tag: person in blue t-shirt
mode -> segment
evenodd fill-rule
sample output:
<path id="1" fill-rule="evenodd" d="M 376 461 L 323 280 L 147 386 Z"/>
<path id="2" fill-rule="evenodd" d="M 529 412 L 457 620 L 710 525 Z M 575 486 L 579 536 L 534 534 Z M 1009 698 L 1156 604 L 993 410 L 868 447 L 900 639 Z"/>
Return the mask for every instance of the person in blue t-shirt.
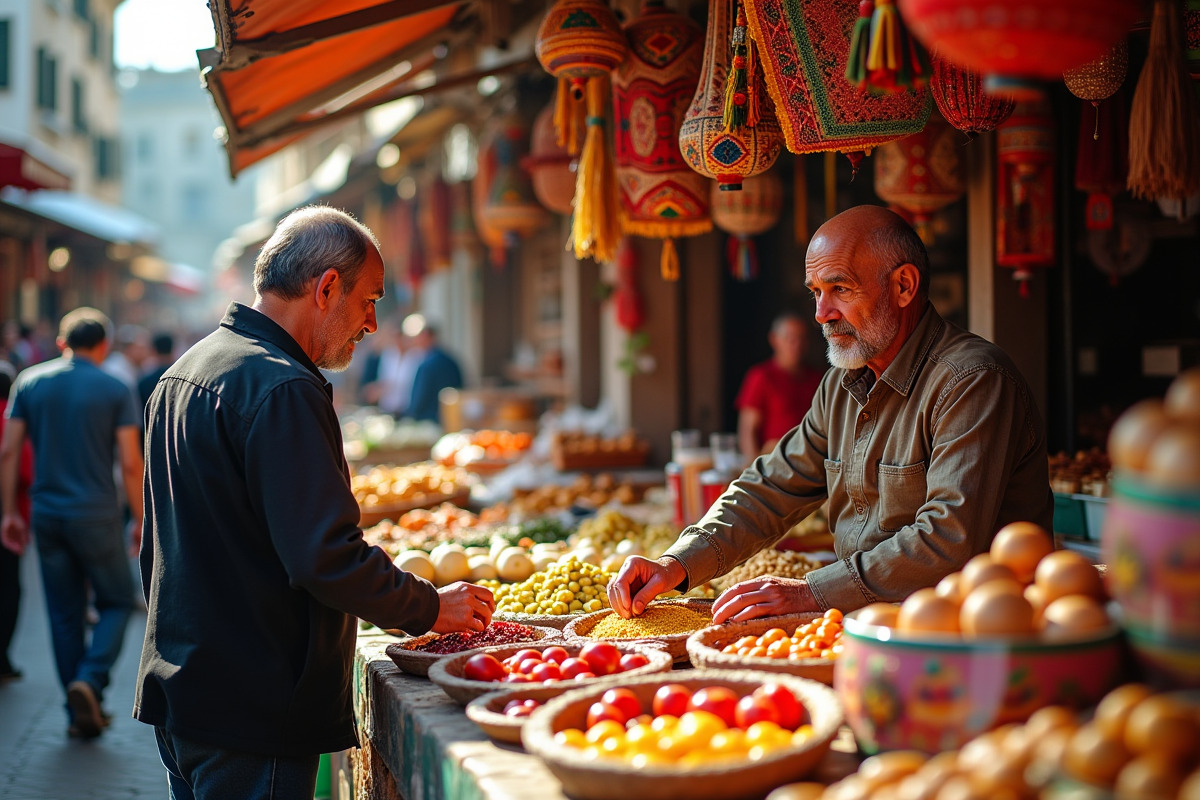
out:
<path id="1" fill-rule="evenodd" d="M 118 455 L 132 517 L 132 549 L 140 547 L 142 514 L 141 412 L 132 389 L 100 368 L 108 352 L 111 323 L 99 310 L 83 307 L 69 313 L 61 321 L 58 342 L 62 357 L 22 371 L 13 387 L 0 447 L 0 499 L 5 513 L 0 521 L 0 539 L 5 547 L 19 555 L 36 535 L 57 670 L 67 696 L 68 736 L 93 739 L 107 727 L 110 717 L 101 710 L 101 698 L 122 645 L 126 626 L 136 603 L 113 467 Z M 27 525 L 16 509 L 18 458 L 26 436 L 32 442 L 35 461 L 31 525 Z M 99 619 L 88 638 L 84 619 L 90 585 Z"/>
<path id="2" fill-rule="evenodd" d="M 439 393 L 446 388 L 462 388 L 463 384 L 461 369 L 456 361 L 438 345 L 436 328 L 419 315 L 410 315 L 403 324 L 404 331 L 411 337 L 414 346 L 425 352 L 413 378 L 411 398 L 405 416 L 418 420 L 439 421 Z"/>

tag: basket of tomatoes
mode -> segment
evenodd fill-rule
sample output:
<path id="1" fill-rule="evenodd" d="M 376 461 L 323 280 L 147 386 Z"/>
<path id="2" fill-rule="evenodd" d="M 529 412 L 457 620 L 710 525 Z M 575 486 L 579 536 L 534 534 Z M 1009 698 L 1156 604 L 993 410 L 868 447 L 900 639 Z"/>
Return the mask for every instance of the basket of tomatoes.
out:
<path id="1" fill-rule="evenodd" d="M 751 669 L 790 674 L 832 685 L 835 662 L 841 651 L 842 615 L 836 608 L 825 612 L 800 613 L 725 623 L 704 628 L 688 637 L 686 648 L 691 662 L 697 668 L 724 669 Z"/>

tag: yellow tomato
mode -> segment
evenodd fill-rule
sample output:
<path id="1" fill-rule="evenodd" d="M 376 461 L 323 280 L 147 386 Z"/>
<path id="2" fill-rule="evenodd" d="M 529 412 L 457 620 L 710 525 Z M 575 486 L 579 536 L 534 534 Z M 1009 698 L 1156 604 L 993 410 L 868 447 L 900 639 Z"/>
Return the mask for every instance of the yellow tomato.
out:
<path id="1" fill-rule="evenodd" d="M 614 720 L 601 720 L 589 728 L 586 734 L 586 742 L 593 744 L 598 744 L 606 739 L 614 737 L 624 737 L 625 731 L 624 727 L 619 723 Z"/>
<path id="2" fill-rule="evenodd" d="M 566 729 L 555 734 L 554 739 L 555 744 L 562 746 L 581 748 L 585 748 L 588 742 L 583 731 L 578 729 Z"/>

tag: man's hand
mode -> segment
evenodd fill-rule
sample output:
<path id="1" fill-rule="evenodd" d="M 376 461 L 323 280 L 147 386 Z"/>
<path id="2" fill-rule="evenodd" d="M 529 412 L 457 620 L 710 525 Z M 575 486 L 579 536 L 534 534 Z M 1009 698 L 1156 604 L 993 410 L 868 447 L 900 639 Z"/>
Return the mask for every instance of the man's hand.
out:
<path id="1" fill-rule="evenodd" d="M 30 542 L 30 534 L 24 519 L 17 513 L 6 513 L 0 522 L 0 542 L 5 548 L 18 555 L 22 554 Z"/>
<path id="2" fill-rule="evenodd" d="M 495 608 L 495 602 L 491 592 L 486 588 L 466 582 L 456 582 L 438 589 L 440 604 L 438 616 L 431 630 L 440 633 L 447 633 L 466 630 L 479 631 L 488 626 Z"/>
<path id="3" fill-rule="evenodd" d="M 130 538 L 129 555 L 135 558 L 139 556 L 140 552 L 142 537 L 142 521 L 139 519 L 133 519 L 130 524 Z"/>
<path id="4" fill-rule="evenodd" d="M 805 580 L 768 576 L 738 583 L 722 592 L 715 602 L 713 608 L 713 620 L 716 625 L 729 621 L 742 621 L 768 616 L 821 610 Z"/>
<path id="5" fill-rule="evenodd" d="M 610 604 L 617 614 L 626 619 L 643 613 L 647 604 L 664 592 L 672 590 L 687 578 L 686 570 L 677 559 L 667 556 L 652 561 L 640 556 L 631 556 L 625 561 L 618 574 L 608 585 L 607 593 Z"/>

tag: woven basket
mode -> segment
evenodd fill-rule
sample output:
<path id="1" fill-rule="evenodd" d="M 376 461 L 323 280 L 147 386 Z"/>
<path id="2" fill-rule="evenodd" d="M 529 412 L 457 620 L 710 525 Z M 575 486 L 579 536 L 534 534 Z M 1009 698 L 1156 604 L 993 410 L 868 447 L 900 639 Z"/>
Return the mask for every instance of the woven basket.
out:
<path id="1" fill-rule="evenodd" d="M 686 649 L 692 664 L 698 668 L 732 670 L 749 669 L 787 674 L 810 679 L 832 686 L 835 661 L 823 658 L 797 659 L 780 659 L 721 653 L 722 647 L 747 635 L 759 636 L 772 628 L 782 628 L 790 634 L 799 626 L 821 616 L 820 612 L 783 615 L 715 625 L 693 633 L 687 640 Z"/>
<path id="2" fill-rule="evenodd" d="M 771 679 L 787 687 L 803 704 L 809 713 L 814 734 L 806 743 L 777 751 L 756 761 L 734 760 L 699 767 L 649 766 L 638 768 L 627 762 L 615 759 L 584 760 L 580 750 L 555 744 L 553 738 L 556 732 L 569 728 L 585 729 L 587 708 L 603 694 L 604 688 L 597 686 L 569 691 L 534 711 L 523 727 L 522 740 L 527 751 L 540 757 L 560 781 L 566 794 L 579 800 L 609 800 L 616 796 L 652 800 L 694 797 L 710 800 L 733 800 L 737 798 L 761 798 L 775 787 L 804 778 L 824 756 L 844 719 L 834 691 L 818 683 L 786 675 L 767 676 L 751 671 L 694 671 L 627 679 L 621 684 L 634 692 L 646 707 L 657 689 L 666 683 L 678 683 L 694 691 L 706 686 L 725 686 L 744 696 Z"/>
<path id="3" fill-rule="evenodd" d="M 564 693 L 573 686 L 564 687 L 559 684 L 542 684 L 537 686 L 507 689 L 489 692 L 470 701 L 465 708 L 466 716 L 474 722 L 493 740 L 506 743 L 520 745 L 522 728 L 529 717 L 511 717 L 504 714 L 503 710 L 506 704 L 513 700 L 535 699 L 543 703 Z M 614 683 L 621 676 L 613 676 Z"/>
<path id="4" fill-rule="evenodd" d="M 577 656 L 584 645 L 577 641 L 555 641 L 522 645 L 517 644 L 488 647 L 465 654 L 458 654 L 436 661 L 428 672 L 429 679 L 440 687 L 450 698 L 463 705 L 480 696 L 507 686 L 496 682 L 474 681 L 463 678 L 463 667 L 470 657 L 481 652 L 486 652 L 502 660 L 525 648 L 541 650 L 554 645 L 563 646 L 571 656 Z M 625 644 L 616 644 L 621 653 L 639 652 L 647 657 L 649 664 L 611 677 L 615 679 L 626 679 L 671 670 L 672 659 L 666 652 L 652 648 Z M 551 684 L 547 688 L 559 688 L 560 692 L 602 681 L 609 682 L 609 676 L 580 681 L 566 680 Z"/>
<path id="5" fill-rule="evenodd" d="M 691 632 L 631 639 L 600 637 L 594 639 L 588 634 L 599 622 L 616 612 L 610 608 L 587 614 L 572 620 L 563 630 L 567 637 L 576 639 L 608 641 L 615 644 L 628 643 L 644 644 L 656 647 L 669 653 L 675 662 L 685 662 L 689 659 L 686 644 Z M 669 605 L 681 605 L 691 610 L 711 616 L 712 612 L 713 600 L 697 598 L 657 600 L 650 606 Z"/>
<path id="6" fill-rule="evenodd" d="M 400 642 L 388 645 L 386 649 L 387 654 L 400 670 L 416 676 L 426 677 L 431 666 L 439 660 L 464 653 L 473 654 L 484 648 L 474 648 L 456 653 L 438 654 L 409 649 L 405 649 L 405 645 L 418 641 L 424 642 L 436 639 L 437 635 L 425 635 L 417 637 L 408 637 Z M 527 643 L 561 641 L 563 637 L 562 631 L 555 628 L 533 626 L 536 636 Z"/>

